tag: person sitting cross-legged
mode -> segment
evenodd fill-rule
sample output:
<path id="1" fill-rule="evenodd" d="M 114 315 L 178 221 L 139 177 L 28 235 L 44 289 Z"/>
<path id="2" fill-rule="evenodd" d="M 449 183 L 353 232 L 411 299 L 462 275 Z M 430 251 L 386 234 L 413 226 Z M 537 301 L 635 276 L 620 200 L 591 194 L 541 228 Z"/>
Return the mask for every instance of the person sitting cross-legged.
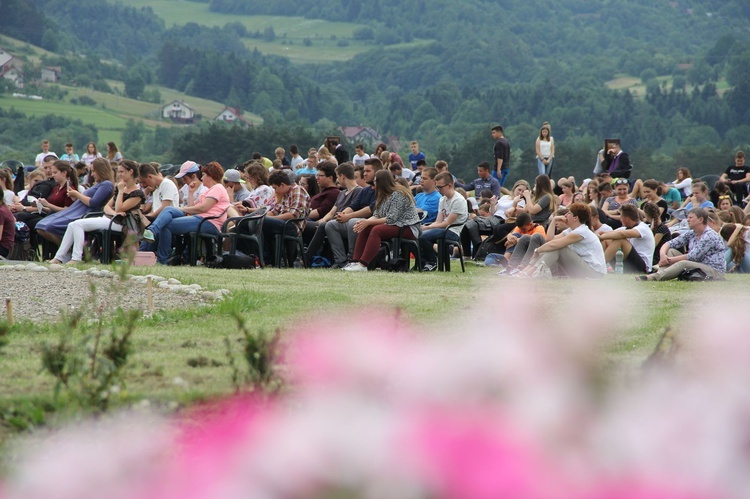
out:
<path id="1" fill-rule="evenodd" d="M 439 202 L 437 218 L 434 222 L 423 226 L 424 232 L 419 238 L 419 243 L 424 265 L 423 270 L 432 271 L 436 269 L 437 255 L 433 246 L 439 238 L 443 238 L 460 243 L 460 236 L 463 225 L 468 219 L 468 206 L 465 199 L 455 191 L 453 176 L 446 171 L 437 175 L 434 180 L 436 190 L 442 194 Z M 449 229 L 449 225 L 461 224 Z M 427 175 L 424 180 L 428 179 Z"/>
<path id="2" fill-rule="evenodd" d="M 514 275 L 522 269 L 526 267 L 534 256 L 535 250 L 546 242 L 546 231 L 542 225 L 534 223 L 529 213 L 521 212 L 516 219 L 516 228 L 506 237 L 506 252 L 504 256 L 508 262 L 506 268 L 498 274 L 501 275 Z M 490 254 L 488 258 L 495 254 Z"/>
<path id="3" fill-rule="evenodd" d="M 659 269 L 657 273 L 646 275 L 636 276 L 638 280 L 652 280 L 659 281 L 675 279 L 686 269 L 701 269 L 709 277 L 715 279 L 723 279 L 725 270 L 725 252 L 726 248 L 721 236 L 708 226 L 708 212 L 702 208 L 693 208 L 689 213 L 687 218 L 688 230 L 675 237 L 661 247 L 660 252 Z M 688 254 L 683 254 L 675 249 L 687 246 Z"/>
<path id="4" fill-rule="evenodd" d="M 230 205 L 230 200 L 226 190 L 222 184 L 224 170 L 218 162 L 212 162 L 207 165 L 201 166 L 191 182 L 187 184 L 188 192 L 186 197 L 188 205 L 180 208 L 169 206 L 163 209 L 156 219 L 144 232 L 143 237 L 145 241 L 157 243 L 157 263 L 166 264 L 172 251 L 172 236 L 194 232 L 201 226 L 201 231 L 214 234 L 219 234 L 223 224 L 227 217 L 226 212 Z M 205 191 L 195 203 L 194 193 L 201 187 L 206 187 Z M 214 217 L 206 223 L 200 224 L 205 217 Z"/>
<path id="5" fill-rule="evenodd" d="M 616 258 L 617 251 L 621 250 L 623 254 L 623 271 L 629 273 L 647 273 L 651 271 L 655 244 L 654 236 L 650 227 L 640 220 L 638 208 L 630 204 L 620 206 L 620 220 L 623 227 L 598 235 L 604 246 L 606 261 L 612 263 Z"/>

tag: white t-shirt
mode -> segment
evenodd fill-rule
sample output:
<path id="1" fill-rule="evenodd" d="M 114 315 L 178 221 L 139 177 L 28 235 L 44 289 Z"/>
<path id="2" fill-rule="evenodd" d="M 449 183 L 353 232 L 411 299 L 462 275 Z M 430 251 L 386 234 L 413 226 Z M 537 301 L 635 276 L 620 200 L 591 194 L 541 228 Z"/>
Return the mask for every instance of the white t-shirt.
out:
<path id="1" fill-rule="evenodd" d="M 359 166 L 364 165 L 365 160 L 369 159 L 370 155 L 366 153 L 362 155 L 355 154 L 353 157 L 353 163 L 355 166 Z"/>
<path id="2" fill-rule="evenodd" d="M 509 195 L 503 195 L 498 201 L 496 207 L 496 211 L 494 215 L 501 218 L 505 221 L 506 217 L 505 212 L 513 206 L 513 197 Z M 518 202 L 517 208 L 523 208 L 526 202 L 524 197 Z"/>
<path id="3" fill-rule="evenodd" d="M 292 156 L 290 163 L 291 168 L 295 171 L 299 168 L 301 164 L 303 164 L 305 160 L 299 155 L 295 156 Z"/>
<path id="4" fill-rule="evenodd" d="M 50 151 L 46 153 L 39 153 L 35 158 L 35 164 L 37 165 L 41 165 L 43 161 L 44 158 L 49 155 L 53 155 L 57 157 L 56 153 Z"/>
<path id="5" fill-rule="evenodd" d="M 415 177 L 415 172 L 409 169 L 402 169 L 402 173 L 401 175 L 403 179 L 404 177 L 407 181 L 411 181 Z"/>
<path id="6" fill-rule="evenodd" d="M 649 226 L 643 222 L 641 222 L 634 227 L 640 234 L 640 238 L 628 238 L 628 242 L 630 242 L 634 249 L 645 263 L 650 272 L 655 248 L 655 242 L 653 234 Z M 625 227 L 621 227 L 616 230 L 625 230 Z"/>
<path id="7" fill-rule="evenodd" d="M 566 229 L 562 233 L 566 235 L 572 232 L 582 237 L 581 241 L 568 245 L 579 256 L 595 271 L 602 274 L 606 274 L 607 270 L 604 252 L 601 241 L 584 223 L 574 230 Z"/>
<path id="8" fill-rule="evenodd" d="M 180 200 L 181 198 L 180 207 L 188 206 L 187 201 L 189 193 L 188 186 L 186 183 L 180 190 Z M 196 190 L 194 194 L 194 204 L 198 204 L 200 196 L 205 192 L 208 191 L 208 188 L 202 184 L 201 187 Z"/>
<path id="9" fill-rule="evenodd" d="M 539 147 L 542 159 L 543 158 L 549 158 L 551 155 L 551 150 L 552 144 L 554 139 L 550 137 L 549 141 L 540 140 L 539 143 Z"/>
<path id="10" fill-rule="evenodd" d="M 449 199 L 445 196 L 442 196 L 439 202 L 438 212 L 438 216 L 443 215 L 442 220 L 446 220 L 450 214 L 457 213 L 457 218 L 453 223 L 459 223 L 464 224 L 468 219 L 468 208 L 466 200 L 461 194 L 454 192 L 453 197 Z M 460 236 L 463 226 L 453 227 L 449 230 Z"/>
<path id="11" fill-rule="evenodd" d="M 152 212 L 154 212 L 162 206 L 163 201 L 168 200 L 172 202 L 171 206 L 176 207 L 180 206 L 179 199 L 179 193 L 175 183 L 168 179 L 163 179 L 159 186 L 154 191 L 152 195 Z"/>
<path id="12" fill-rule="evenodd" d="M 4 204 L 7 206 L 14 204 L 14 199 L 16 195 L 14 191 L 5 188 L 3 197 L 4 199 Z"/>
<path id="13" fill-rule="evenodd" d="M 613 230 L 612 227 L 606 224 L 602 224 L 598 229 L 594 231 L 595 233 L 600 235 Z"/>

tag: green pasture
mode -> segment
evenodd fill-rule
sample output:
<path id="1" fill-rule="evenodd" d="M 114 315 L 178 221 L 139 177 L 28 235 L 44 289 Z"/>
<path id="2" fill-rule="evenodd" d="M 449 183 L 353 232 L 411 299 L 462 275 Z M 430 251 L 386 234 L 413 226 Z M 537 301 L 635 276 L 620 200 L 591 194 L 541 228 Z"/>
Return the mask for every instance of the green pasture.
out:
<path id="1" fill-rule="evenodd" d="M 353 32 L 364 25 L 288 16 L 249 16 L 211 12 L 208 3 L 196 2 L 184 0 L 123 0 L 123 4 L 135 7 L 151 7 L 156 14 L 165 21 L 167 26 L 195 23 L 208 26 L 223 26 L 229 23 L 240 23 L 252 33 L 258 31 L 262 33 L 268 27 L 273 27 L 276 37 L 274 41 L 266 41 L 261 38 L 247 38 L 243 39 L 246 46 L 252 50 L 257 48 L 261 53 L 287 57 L 294 63 L 316 63 L 337 62 L 349 60 L 357 54 L 377 48 L 369 42 L 352 39 Z M 419 40 L 414 42 L 389 46 L 389 48 L 405 48 L 431 43 L 427 40 Z M 348 46 L 339 46 L 337 42 L 345 38 Z M 305 39 L 310 39 L 311 45 L 304 45 Z"/>

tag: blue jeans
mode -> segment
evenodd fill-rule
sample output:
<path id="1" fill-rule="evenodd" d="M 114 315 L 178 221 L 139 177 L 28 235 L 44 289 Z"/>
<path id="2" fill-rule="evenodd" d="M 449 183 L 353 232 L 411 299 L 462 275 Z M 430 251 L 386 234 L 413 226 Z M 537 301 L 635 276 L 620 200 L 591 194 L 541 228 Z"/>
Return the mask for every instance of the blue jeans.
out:
<path id="1" fill-rule="evenodd" d="M 509 170 L 510 169 L 505 169 L 501 169 L 500 173 L 500 177 L 498 177 L 496 170 L 492 170 L 492 176 L 493 176 L 498 179 L 501 187 L 504 187 L 507 177 Z"/>
<path id="2" fill-rule="evenodd" d="M 447 229 L 441 228 L 434 229 L 426 229 L 418 239 L 420 250 L 422 256 L 423 264 L 435 264 L 437 261 L 437 254 L 432 246 L 437 242 L 437 240 L 445 237 L 446 240 L 454 241 L 460 244 L 460 236 Z"/>
<path id="3" fill-rule="evenodd" d="M 196 215 L 188 215 L 178 208 L 172 207 L 166 207 L 149 227 L 156 239 L 157 251 L 157 261 L 162 264 L 166 263 L 172 251 L 172 236 L 184 234 L 197 231 L 200 224 L 203 218 Z M 219 234 L 218 229 L 211 222 L 206 222 L 201 227 L 203 233 L 208 233 Z"/>
<path id="4" fill-rule="evenodd" d="M 547 165 L 544 165 L 544 164 L 541 159 L 537 157 L 537 161 L 538 173 L 540 175 L 544 174 L 549 176 L 551 171 L 554 159 L 552 158 L 551 157 Z"/>

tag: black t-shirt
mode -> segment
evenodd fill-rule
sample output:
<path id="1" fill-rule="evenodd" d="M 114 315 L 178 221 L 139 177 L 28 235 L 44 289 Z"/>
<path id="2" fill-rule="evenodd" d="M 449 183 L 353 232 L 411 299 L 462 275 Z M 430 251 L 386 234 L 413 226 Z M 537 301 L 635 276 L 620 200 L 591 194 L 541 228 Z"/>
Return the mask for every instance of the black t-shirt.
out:
<path id="1" fill-rule="evenodd" d="M 506 138 L 502 137 L 496 141 L 494 147 L 494 160 L 493 169 L 496 169 L 497 161 L 498 159 L 502 159 L 503 161 L 501 169 L 505 170 L 509 169 L 510 163 L 509 164 L 510 154 L 510 143 Z"/>
<path id="2" fill-rule="evenodd" d="M 658 264 L 659 260 L 660 250 L 663 245 L 671 240 L 672 236 L 670 230 L 668 226 L 664 224 L 660 224 L 653 232 L 655 236 L 662 233 L 663 237 L 655 247 L 653 261 L 653 265 Z"/>
<path id="3" fill-rule="evenodd" d="M 28 197 L 31 196 L 37 199 L 46 199 L 51 193 L 56 184 L 55 180 L 50 178 L 40 182 L 37 182 L 32 189 L 31 188 L 22 202 L 23 206 L 29 206 L 30 202 L 28 201 Z"/>
<path id="4" fill-rule="evenodd" d="M 729 180 L 740 180 L 745 178 L 750 171 L 750 166 L 744 165 L 746 166 L 741 166 L 731 165 L 725 170 L 725 174 L 726 174 Z"/>

